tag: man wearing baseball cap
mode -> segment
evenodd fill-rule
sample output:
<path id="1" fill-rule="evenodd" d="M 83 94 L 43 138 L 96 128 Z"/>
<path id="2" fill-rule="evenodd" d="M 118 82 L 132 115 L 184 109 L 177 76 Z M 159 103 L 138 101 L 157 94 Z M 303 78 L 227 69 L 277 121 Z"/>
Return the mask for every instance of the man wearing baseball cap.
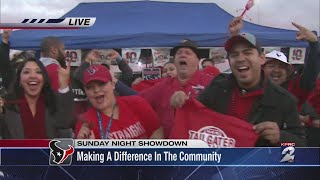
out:
<path id="1" fill-rule="evenodd" d="M 295 142 L 297 146 L 305 146 L 305 133 L 299 122 L 298 112 L 295 105 L 296 101 L 286 90 L 268 81 L 264 82 L 261 66 L 265 63 L 265 55 L 263 54 L 255 36 L 249 33 L 240 33 L 229 38 L 225 44 L 225 48 L 228 54 L 228 58 L 232 73 L 230 74 L 221 74 L 214 78 L 210 85 L 199 95 L 198 100 L 207 107 L 217 112 L 237 117 L 253 124 L 253 128 L 260 137 L 256 144 L 258 146 L 279 146 L 281 142 Z"/>
<path id="2" fill-rule="evenodd" d="M 157 113 L 160 118 L 161 124 L 164 130 L 164 137 L 167 138 L 171 132 L 174 121 L 174 107 L 177 106 L 175 102 L 180 101 L 189 97 L 197 97 L 200 92 L 209 84 L 213 77 L 213 76 L 200 71 L 198 67 L 200 59 L 200 55 L 198 49 L 196 45 L 193 41 L 186 39 L 179 45 L 173 48 L 174 56 L 174 63 L 177 69 L 177 76 L 173 78 L 166 78 L 154 86 L 142 92 L 141 94 L 152 106 Z M 179 96 L 179 94 L 183 94 L 183 96 Z M 172 101 L 172 99 L 176 99 Z"/>
<path id="3" fill-rule="evenodd" d="M 287 81 L 289 76 L 293 73 L 293 66 L 291 66 L 288 62 L 287 57 L 282 52 L 274 50 L 275 51 L 269 52 L 271 53 L 266 54 L 266 62 L 263 66 L 263 69 L 265 77 L 275 84 L 280 85 L 286 81 Z"/>
<path id="4" fill-rule="evenodd" d="M 286 56 L 281 52 L 275 50 L 267 54 L 266 55 L 266 62 L 263 66 L 263 70 L 265 78 L 275 84 L 279 85 L 287 90 L 297 98 L 298 102 L 297 104 L 298 110 L 301 110 L 302 105 L 307 99 L 310 95 L 315 86 L 316 79 L 320 69 L 320 63 L 317 62 L 320 57 L 320 52 L 317 56 L 317 47 L 318 42 L 314 43 L 310 42 L 310 48 L 310 52 L 307 60 L 304 67 L 302 74 L 294 75 L 294 68 L 288 61 Z"/>
<path id="5" fill-rule="evenodd" d="M 310 94 L 315 87 L 315 83 L 318 75 L 320 71 L 320 51 L 318 39 L 314 33 L 308 29 L 295 23 L 292 23 L 298 30 L 296 37 L 297 40 L 306 40 L 309 44 L 309 51 L 307 59 L 305 62 L 304 67 L 302 74 L 295 77 L 293 73 L 294 67 L 288 63 L 287 57 L 283 53 L 278 51 L 274 51 L 266 54 L 266 62 L 263 66 L 263 68 L 265 79 L 267 79 L 273 83 L 281 86 L 287 90 L 292 94 L 298 99 L 297 107 L 300 111 L 303 104 L 310 95 Z M 230 23 L 229 28 L 230 34 L 235 35 L 239 34 L 239 33 L 243 27 L 242 17 L 237 17 Z"/>

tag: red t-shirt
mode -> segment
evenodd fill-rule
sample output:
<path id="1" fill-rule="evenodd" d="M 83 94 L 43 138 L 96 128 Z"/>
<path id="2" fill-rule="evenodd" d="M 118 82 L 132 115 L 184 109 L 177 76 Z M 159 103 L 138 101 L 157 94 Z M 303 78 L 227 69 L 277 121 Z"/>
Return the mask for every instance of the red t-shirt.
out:
<path id="1" fill-rule="evenodd" d="M 201 140 L 205 142 L 211 147 L 254 147 L 257 140 L 258 136 L 253 130 L 253 125 L 240 119 L 230 116 L 218 113 L 207 108 L 195 99 L 189 99 L 182 108 L 177 109 L 176 114 L 174 126 L 170 136 L 170 138 L 175 139 L 197 139 Z"/>
<path id="2" fill-rule="evenodd" d="M 210 83 L 213 78 L 213 76 L 206 74 L 201 71 L 197 71 L 192 77 L 189 81 L 182 85 L 177 78 L 168 78 L 163 80 L 159 83 L 152 87 L 142 92 L 141 91 L 141 96 L 145 98 L 152 106 L 158 115 L 160 119 L 164 132 L 164 138 L 168 138 L 172 128 L 174 120 L 174 108 L 171 107 L 170 103 L 170 99 L 174 92 L 179 91 L 184 91 L 186 94 L 190 93 L 190 97 L 196 98 L 200 92 Z"/>
<path id="3" fill-rule="evenodd" d="M 148 103 L 142 98 L 138 96 L 124 96 L 120 97 L 117 97 L 117 104 L 119 108 L 119 119 L 113 119 L 109 135 L 109 139 L 146 139 L 150 137 L 154 131 L 160 128 L 160 123 L 158 118 L 156 114 Z M 96 140 L 101 138 L 99 123 L 97 117 L 97 112 L 95 108 L 91 107 L 88 111 L 81 116 L 84 119 L 88 121 L 94 133 Z M 102 113 L 100 113 L 102 119 L 103 133 L 106 133 L 106 129 L 109 123 L 110 117 Z M 76 138 L 82 125 L 82 121 L 78 120 L 75 131 L 75 136 Z"/>

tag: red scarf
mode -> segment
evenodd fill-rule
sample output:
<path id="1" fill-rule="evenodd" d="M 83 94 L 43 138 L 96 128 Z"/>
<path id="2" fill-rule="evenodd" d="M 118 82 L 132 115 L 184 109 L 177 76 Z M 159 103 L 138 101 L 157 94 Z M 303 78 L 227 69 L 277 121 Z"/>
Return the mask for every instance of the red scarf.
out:
<path id="1" fill-rule="evenodd" d="M 36 112 L 35 116 L 33 116 L 31 110 L 25 97 L 25 96 L 22 97 L 20 103 L 19 101 L 20 115 L 24 131 L 24 135 L 25 139 L 47 139 L 46 133 L 45 118 L 45 101 L 44 96 L 41 95 L 38 100 L 36 104 Z"/>

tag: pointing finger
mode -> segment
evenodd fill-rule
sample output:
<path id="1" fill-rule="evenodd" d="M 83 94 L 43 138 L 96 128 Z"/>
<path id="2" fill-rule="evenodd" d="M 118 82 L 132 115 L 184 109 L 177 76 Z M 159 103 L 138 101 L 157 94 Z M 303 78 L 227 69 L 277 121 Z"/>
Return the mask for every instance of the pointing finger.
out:
<path id="1" fill-rule="evenodd" d="M 296 27 L 297 29 L 302 30 L 305 28 L 301 26 L 293 22 L 292 21 L 292 25 Z"/>

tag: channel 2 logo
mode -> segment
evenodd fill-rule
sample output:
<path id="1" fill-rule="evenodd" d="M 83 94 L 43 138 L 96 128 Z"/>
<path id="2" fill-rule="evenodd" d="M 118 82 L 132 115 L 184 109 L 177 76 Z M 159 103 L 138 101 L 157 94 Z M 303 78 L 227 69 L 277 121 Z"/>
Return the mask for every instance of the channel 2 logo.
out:
<path id="1" fill-rule="evenodd" d="M 72 155 L 74 152 L 74 140 L 72 139 L 54 139 L 49 142 L 50 153 L 49 164 L 52 165 L 71 165 L 72 159 Z"/>
<path id="2" fill-rule="evenodd" d="M 295 143 L 291 143 L 287 142 L 285 143 L 281 143 L 281 149 L 282 151 L 281 156 L 282 158 L 280 162 L 286 162 L 290 163 L 294 162 L 295 154 L 294 156 L 295 148 Z"/>

